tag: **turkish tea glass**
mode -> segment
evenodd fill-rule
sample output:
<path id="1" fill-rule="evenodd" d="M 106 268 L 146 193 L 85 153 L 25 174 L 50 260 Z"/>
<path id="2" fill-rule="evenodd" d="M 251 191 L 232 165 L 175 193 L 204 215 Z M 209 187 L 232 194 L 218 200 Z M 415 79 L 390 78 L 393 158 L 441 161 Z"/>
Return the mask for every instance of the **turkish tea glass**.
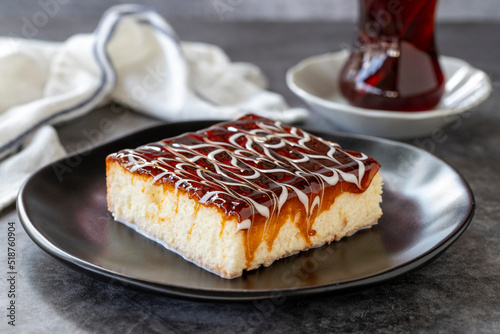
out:
<path id="1" fill-rule="evenodd" d="M 340 74 L 340 85 L 342 94 L 352 105 L 363 108 L 402 111 L 420 111 L 432 109 L 438 104 L 444 91 L 444 78 L 439 62 L 434 37 L 436 0 L 360 0 L 360 10 L 357 33 L 353 49 Z"/>

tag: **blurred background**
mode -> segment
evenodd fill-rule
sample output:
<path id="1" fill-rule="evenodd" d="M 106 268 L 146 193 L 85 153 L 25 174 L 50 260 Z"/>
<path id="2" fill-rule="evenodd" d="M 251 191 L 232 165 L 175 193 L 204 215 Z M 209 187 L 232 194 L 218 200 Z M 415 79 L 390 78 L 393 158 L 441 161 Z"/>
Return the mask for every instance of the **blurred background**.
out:
<path id="1" fill-rule="evenodd" d="M 309 20 L 332 21 L 354 21 L 357 14 L 357 0 L 239 0 L 152 0 L 134 1 L 106 0 L 87 0 L 83 1 L 71 0 L 28 0 L 16 1 L 0 0 L 0 26 L 2 19 L 25 16 L 29 20 L 41 9 L 50 15 L 51 11 L 65 17 L 70 17 L 80 20 L 97 21 L 104 10 L 115 4 L 128 3 L 132 2 L 139 3 L 153 7 L 164 16 L 168 18 L 181 18 L 213 21 L 258 20 L 281 21 L 305 21 Z M 462 0 L 439 0 L 438 21 L 442 22 L 485 21 L 500 21 L 500 0 L 482 0 L 478 1 Z"/>

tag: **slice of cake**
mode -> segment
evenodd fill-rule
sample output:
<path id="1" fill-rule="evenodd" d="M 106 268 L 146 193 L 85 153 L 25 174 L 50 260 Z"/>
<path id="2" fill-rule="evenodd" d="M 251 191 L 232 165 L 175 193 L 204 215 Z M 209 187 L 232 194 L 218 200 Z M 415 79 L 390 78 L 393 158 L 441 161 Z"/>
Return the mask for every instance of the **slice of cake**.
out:
<path id="1" fill-rule="evenodd" d="M 269 265 L 280 258 L 336 240 L 376 223 L 382 214 L 380 207 L 382 188 L 382 180 L 378 172 L 380 166 L 377 161 L 361 153 L 344 150 L 337 144 L 312 135 L 300 129 L 248 114 L 236 121 L 220 123 L 199 131 L 182 135 L 109 155 L 106 160 L 108 208 L 119 222 L 123 222 L 201 267 L 225 278 L 232 278 L 242 275 L 243 271 Z"/>

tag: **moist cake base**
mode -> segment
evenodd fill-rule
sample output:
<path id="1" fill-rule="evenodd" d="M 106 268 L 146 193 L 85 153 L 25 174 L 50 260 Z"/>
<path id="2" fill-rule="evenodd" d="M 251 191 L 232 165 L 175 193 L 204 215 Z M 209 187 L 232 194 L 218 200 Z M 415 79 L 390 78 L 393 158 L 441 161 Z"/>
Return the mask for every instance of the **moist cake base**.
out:
<path id="1" fill-rule="evenodd" d="M 278 218 L 284 220 L 277 234 L 270 241 L 265 234 L 249 260 L 246 251 L 248 229 L 238 229 L 237 217 L 228 217 L 218 207 L 199 203 L 196 199 L 190 198 L 187 193 L 168 184 L 154 184 L 151 177 L 130 172 L 115 161 L 111 160 L 107 162 L 107 194 L 108 208 L 117 220 L 135 228 L 140 233 L 154 240 L 199 266 L 224 278 L 234 278 L 242 275 L 243 271 L 255 269 L 262 265 L 268 266 L 278 259 L 349 236 L 358 230 L 375 224 L 382 214 L 380 207 L 382 188 L 382 179 L 378 172 L 365 192 L 357 193 L 344 192 L 337 196 L 331 206 L 317 215 L 308 229 L 315 233 L 305 238 L 302 232 L 306 223 L 297 215 Z"/>

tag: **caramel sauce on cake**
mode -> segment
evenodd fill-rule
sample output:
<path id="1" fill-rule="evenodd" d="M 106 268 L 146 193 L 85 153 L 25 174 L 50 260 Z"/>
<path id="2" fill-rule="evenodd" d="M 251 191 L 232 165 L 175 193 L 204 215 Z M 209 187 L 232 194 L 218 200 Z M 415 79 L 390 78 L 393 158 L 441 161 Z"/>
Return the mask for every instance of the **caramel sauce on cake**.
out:
<path id="1" fill-rule="evenodd" d="M 308 244 L 316 232 L 310 227 L 315 217 L 332 205 L 336 197 L 345 192 L 360 193 L 368 187 L 380 167 L 377 161 L 361 153 L 344 150 L 337 144 L 315 136 L 295 127 L 286 126 L 278 122 L 252 115 L 247 115 L 235 121 L 215 124 L 209 128 L 148 144 L 135 149 L 127 149 L 111 155 L 107 158 L 116 161 L 130 172 L 151 177 L 154 183 L 172 187 L 187 194 L 199 203 L 218 207 L 229 218 L 236 217 L 237 225 L 236 232 L 246 233 L 246 251 L 247 263 L 252 260 L 254 252 L 264 239 L 270 248 L 282 225 L 291 217 Z"/>

